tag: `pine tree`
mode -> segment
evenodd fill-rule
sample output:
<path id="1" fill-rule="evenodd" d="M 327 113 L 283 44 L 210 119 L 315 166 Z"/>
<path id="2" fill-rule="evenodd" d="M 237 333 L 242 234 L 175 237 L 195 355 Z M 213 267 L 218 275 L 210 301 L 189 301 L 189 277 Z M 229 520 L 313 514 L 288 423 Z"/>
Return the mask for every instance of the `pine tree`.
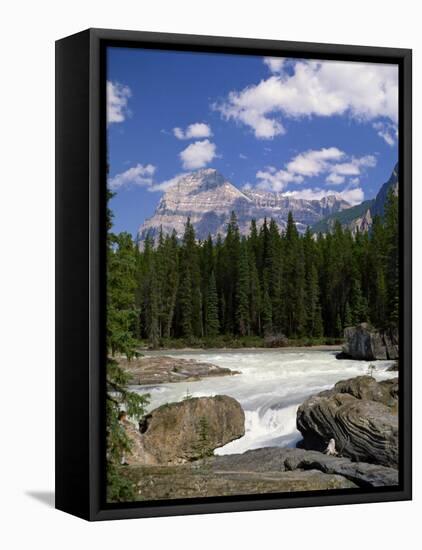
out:
<path id="1" fill-rule="evenodd" d="M 180 314 L 182 321 L 181 325 L 183 337 L 191 338 L 194 336 L 199 337 L 203 335 L 202 314 L 202 305 L 201 282 L 198 250 L 198 246 L 196 242 L 194 229 L 188 217 L 185 228 L 180 259 Z"/>
<path id="2" fill-rule="evenodd" d="M 394 327 L 398 326 L 399 310 L 399 221 L 398 198 L 392 189 L 389 190 L 385 207 L 385 222 L 386 244 L 386 263 L 387 285 L 387 320 L 390 325 Z"/>
<path id="3" fill-rule="evenodd" d="M 120 465 L 123 454 L 131 452 L 131 444 L 119 420 L 120 413 L 124 408 L 129 416 L 138 419 L 144 414 L 149 400 L 148 394 L 141 395 L 128 391 L 128 376 L 121 368 L 115 358 L 115 354 L 125 354 L 129 361 L 136 353 L 136 339 L 134 333 L 139 315 L 136 305 L 136 296 L 138 255 L 130 235 L 126 234 L 115 235 L 111 232 L 112 222 L 112 212 L 107 208 L 107 343 L 108 353 L 106 371 L 107 392 L 106 396 L 107 486 L 107 502 L 131 501 L 135 498 L 136 486 L 127 478 L 121 474 Z M 108 199 L 113 195 L 109 194 Z"/>
<path id="4" fill-rule="evenodd" d="M 243 238 L 240 247 L 240 251 L 238 269 L 238 276 L 236 293 L 237 295 L 237 309 L 236 313 L 238 329 L 241 336 L 250 335 L 250 307 L 249 303 L 250 281 L 249 264 L 247 250 L 247 242 Z"/>
<path id="5" fill-rule="evenodd" d="M 205 328 L 205 332 L 206 336 L 210 337 L 215 336 L 219 333 L 218 304 L 218 299 L 215 276 L 213 270 L 210 275 L 206 298 L 206 309 Z"/>
<path id="6" fill-rule="evenodd" d="M 262 305 L 262 327 L 264 336 L 272 334 L 272 306 L 268 288 L 267 276 L 264 275 L 264 279 L 262 293 L 263 298 Z"/>

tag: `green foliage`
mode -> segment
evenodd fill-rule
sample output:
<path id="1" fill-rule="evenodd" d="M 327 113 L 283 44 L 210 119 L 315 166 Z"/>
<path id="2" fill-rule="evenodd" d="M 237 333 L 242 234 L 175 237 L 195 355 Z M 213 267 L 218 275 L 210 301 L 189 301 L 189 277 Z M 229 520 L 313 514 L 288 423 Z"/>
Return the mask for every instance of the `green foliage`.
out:
<path id="1" fill-rule="evenodd" d="M 198 439 L 196 443 L 196 450 L 198 454 L 199 458 L 204 458 L 212 456 L 213 452 L 210 448 L 209 441 L 210 436 L 209 431 L 210 431 L 208 419 L 204 416 L 201 416 L 198 423 L 197 435 Z"/>
<path id="2" fill-rule="evenodd" d="M 136 394 L 127 390 L 128 378 L 115 359 L 116 354 L 125 355 L 129 360 L 135 356 L 137 343 L 136 334 L 139 330 L 139 308 L 136 303 L 138 259 L 138 252 L 129 234 L 123 233 L 116 235 L 111 233 L 111 214 L 108 210 L 107 271 L 107 338 L 108 356 L 106 370 L 107 396 L 106 404 L 107 430 L 107 501 L 126 501 L 135 499 L 135 487 L 121 472 L 121 463 L 124 456 L 130 453 L 131 446 L 119 416 L 123 410 L 131 417 L 138 419 L 144 414 L 149 396 Z"/>
<path id="3" fill-rule="evenodd" d="M 219 332 L 220 325 L 218 315 L 218 297 L 215 277 L 214 274 L 214 270 L 209 277 L 206 299 L 205 332 L 207 337 L 212 337 L 216 336 Z"/>
<path id="4" fill-rule="evenodd" d="M 133 322 L 137 310 L 131 310 L 127 320 L 129 335 L 136 324 L 139 337 L 149 340 L 149 345 L 160 346 L 184 345 L 196 347 L 243 347 L 250 337 L 258 345 L 262 345 L 264 336 L 283 335 L 291 341 L 302 342 L 336 341 L 343 336 L 344 327 L 361 322 L 370 322 L 379 328 L 396 325 L 398 316 L 398 212 L 397 197 L 391 192 L 386 203 L 384 219 L 376 218 L 369 233 L 353 235 L 336 220 L 331 233 L 317 237 L 308 229 L 303 236 L 299 234 L 293 216 L 289 214 L 285 230 L 281 234 L 274 220 L 265 220 L 259 228 L 253 219 L 247 237 L 240 237 L 236 216 L 232 213 L 224 240 L 219 234 L 214 243 L 210 236 L 204 242 L 196 241 L 194 228 L 188 218 L 182 240 L 178 242 L 175 234 L 164 237 L 161 232 L 156 243 L 148 238 L 137 258 L 136 307 L 141 310 L 138 323 Z"/>

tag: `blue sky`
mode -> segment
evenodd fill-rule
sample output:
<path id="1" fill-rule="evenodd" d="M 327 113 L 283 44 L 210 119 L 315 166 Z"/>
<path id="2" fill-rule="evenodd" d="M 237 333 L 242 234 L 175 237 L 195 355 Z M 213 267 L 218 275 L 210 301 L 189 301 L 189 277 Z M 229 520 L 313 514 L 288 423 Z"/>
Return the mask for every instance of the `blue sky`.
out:
<path id="1" fill-rule="evenodd" d="M 139 225 L 153 213 L 164 190 L 183 174 L 202 167 L 216 168 L 238 187 L 259 188 L 311 199 L 335 193 L 354 204 L 373 197 L 389 176 L 398 157 L 397 145 L 398 77 L 397 67 L 391 65 L 331 62 L 322 61 L 118 48 L 109 48 L 107 65 L 109 186 L 117 193 L 112 201 L 115 231 L 128 231 L 135 236 Z"/>

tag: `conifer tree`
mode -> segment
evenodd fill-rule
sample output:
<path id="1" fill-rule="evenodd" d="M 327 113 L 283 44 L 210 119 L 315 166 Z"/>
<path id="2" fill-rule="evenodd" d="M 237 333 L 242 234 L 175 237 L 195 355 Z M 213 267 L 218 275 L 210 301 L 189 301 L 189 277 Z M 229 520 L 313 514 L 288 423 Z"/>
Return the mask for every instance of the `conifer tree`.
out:
<path id="1" fill-rule="evenodd" d="M 387 320 L 390 326 L 396 327 L 398 323 L 399 311 L 399 221 L 398 198 L 392 189 L 389 190 L 385 207 L 385 216 L 386 252 L 387 297 Z"/>
<path id="2" fill-rule="evenodd" d="M 264 279 L 262 293 L 263 298 L 262 303 L 262 327 L 264 336 L 272 334 L 272 306 L 268 286 L 267 276 L 264 273 Z"/>
<path id="3" fill-rule="evenodd" d="M 218 299 L 216 283 L 214 272 L 212 270 L 209 280 L 206 298 L 206 307 L 205 330 L 205 334 L 209 337 L 216 336 L 219 332 L 220 325 L 218 315 Z"/>
<path id="4" fill-rule="evenodd" d="M 238 270 L 238 276 L 236 292 L 237 294 L 237 311 L 236 313 L 238 329 L 241 336 L 250 335 L 250 308 L 249 303 L 250 281 L 249 263 L 248 258 L 246 238 L 241 240 Z"/>
<path id="5" fill-rule="evenodd" d="M 136 304 L 135 292 L 137 284 L 137 269 L 138 257 L 133 241 L 127 233 L 116 235 L 111 232 L 112 224 L 112 212 L 107 208 L 107 343 L 108 353 L 106 369 L 107 392 L 106 396 L 107 486 L 107 501 L 112 502 L 129 501 L 135 498 L 136 486 L 121 473 L 120 466 L 123 455 L 131 452 L 131 444 L 119 419 L 121 411 L 125 410 L 129 416 L 138 419 L 144 414 L 150 397 L 146 394 L 142 395 L 128 391 L 128 377 L 115 358 L 115 354 L 124 354 L 130 361 L 136 353 L 135 327 L 139 314 Z M 108 199 L 113 195 L 109 194 Z"/>

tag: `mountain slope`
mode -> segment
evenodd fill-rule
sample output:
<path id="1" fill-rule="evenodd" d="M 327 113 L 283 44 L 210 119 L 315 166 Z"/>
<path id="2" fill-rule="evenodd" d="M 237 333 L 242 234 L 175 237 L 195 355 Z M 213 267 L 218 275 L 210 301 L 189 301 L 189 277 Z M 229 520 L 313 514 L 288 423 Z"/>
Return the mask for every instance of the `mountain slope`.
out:
<path id="1" fill-rule="evenodd" d="M 383 216 L 384 212 L 384 207 L 387 197 L 389 189 L 393 188 L 394 193 L 398 195 L 398 164 L 396 164 L 389 179 L 382 186 L 374 199 L 366 201 L 360 204 L 343 211 L 334 213 L 324 218 L 312 226 L 313 233 L 328 233 L 333 227 L 335 222 L 339 221 L 343 227 L 348 227 L 353 233 L 357 230 L 362 232 L 367 230 L 371 227 L 374 216 Z"/>
<path id="2" fill-rule="evenodd" d="M 273 218 L 282 230 L 285 227 L 289 211 L 292 211 L 299 231 L 303 231 L 328 215 L 350 208 L 350 204 L 334 195 L 317 200 L 296 199 L 282 194 L 256 190 L 240 190 L 214 169 L 204 169 L 186 175 L 168 189 L 160 200 L 153 216 L 145 221 L 138 230 L 138 242 L 142 243 L 148 235 L 156 238 L 162 226 L 163 233 L 171 233 L 174 229 L 179 237 L 182 237 L 186 220 L 189 216 L 199 239 L 205 239 L 210 233 L 214 238 L 219 233 L 224 235 L 232 210 L 236 213 L 241 234 L 246 234 L 249 230 L 251 219 L 255 219 L 258 225 L 262 224 L 265 218 Z"/>

